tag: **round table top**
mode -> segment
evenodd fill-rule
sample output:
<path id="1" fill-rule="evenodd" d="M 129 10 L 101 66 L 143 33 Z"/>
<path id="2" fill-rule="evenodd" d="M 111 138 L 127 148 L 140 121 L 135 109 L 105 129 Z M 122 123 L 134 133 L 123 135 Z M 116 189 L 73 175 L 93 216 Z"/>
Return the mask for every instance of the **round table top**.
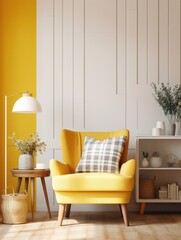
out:
<path id="1" fill-rule="evenodd" d="M 33 169 L 29 170 L 23 169 L 12 169 L 11 171 L 13 176 L 18 177 L 31 177 L 33 178 L 38 177 L 46 177 L 50 176 L 50 169 Z"/>

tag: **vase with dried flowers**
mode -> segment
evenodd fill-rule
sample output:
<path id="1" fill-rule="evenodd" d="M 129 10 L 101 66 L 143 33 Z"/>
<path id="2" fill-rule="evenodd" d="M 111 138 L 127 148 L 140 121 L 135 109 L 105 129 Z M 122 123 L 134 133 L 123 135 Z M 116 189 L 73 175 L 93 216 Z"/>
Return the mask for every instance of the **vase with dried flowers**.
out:
<path id="1" fill-rule="evenodd" d="M 168 129 L 168 135 L 174 135 L 175 133 L 175 124 L 176 122 L 180 122 L 181 116 L 181 85 L 176 84 L 174 87 L 171 87 L 168 82 L 166 86 L 164 83 L 161 83 L 160 87 L 159 89 L 155 83 L 152 83 L 151 85 L 154 91 L 154 93 L 153 95 L 155 99 L 161 107 L 163 111 L 169 122 Z"/>
<path id="2" fill-rule="evenodd" d="M 22 153 L 21 154 L 19 157 L 19 169 L 33 169 L 34 167 L 34 156 L 39 153 L 41 154 L 46 150 L 46 146 L 45 142 L 42 142 L 40 138 L 38 133 L 31 133 L 28 139 L 21 139 L 16 137 L 15 133 L 12 133 L 14 134 L 10 137 L 9 138 L 15 146 L 17 150 L 18 150 Z"/>

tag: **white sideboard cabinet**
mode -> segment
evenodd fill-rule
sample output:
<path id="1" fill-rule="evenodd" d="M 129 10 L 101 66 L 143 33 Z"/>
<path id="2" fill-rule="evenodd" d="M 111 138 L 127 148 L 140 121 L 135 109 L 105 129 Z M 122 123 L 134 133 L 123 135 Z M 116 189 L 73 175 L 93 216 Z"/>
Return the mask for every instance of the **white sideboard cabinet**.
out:
<path id="1" fill-rule="evenodd" d="M 145 207 L 147 203 L 181 203 L 181 136 L 160 136 L 156 137 L 150 136 L 140 136 L 136 138 L 136 155 L 137 163 L 136 186 L 136 202 L 140 204 L 140 214 L 144 214 Z M 158 158 L 151 158 L 153 153 L 157 156 L 159 152 L 159 155 L 162 161 L 160 167 L 153 167 L 153 163 L 158 159 L 159 162 L 161 160 Z M 148 161 L 148 165 L 142 162 L 145 155 L 146 155 Z M 172 160 L 174 160 L 172 166 Z"/>

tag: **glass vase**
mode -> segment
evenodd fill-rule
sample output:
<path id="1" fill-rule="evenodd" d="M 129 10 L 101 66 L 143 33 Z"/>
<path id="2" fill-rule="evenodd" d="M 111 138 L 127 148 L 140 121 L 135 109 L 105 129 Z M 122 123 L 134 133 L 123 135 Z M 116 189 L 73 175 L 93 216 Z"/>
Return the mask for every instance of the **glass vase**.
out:
<path id="1" fill-rule="evenodd" d="M 168 123 L 167 130 L 167 134 L 170 135 L 175 135 L 175 130 L 176 126 L 175 123 Z"/>

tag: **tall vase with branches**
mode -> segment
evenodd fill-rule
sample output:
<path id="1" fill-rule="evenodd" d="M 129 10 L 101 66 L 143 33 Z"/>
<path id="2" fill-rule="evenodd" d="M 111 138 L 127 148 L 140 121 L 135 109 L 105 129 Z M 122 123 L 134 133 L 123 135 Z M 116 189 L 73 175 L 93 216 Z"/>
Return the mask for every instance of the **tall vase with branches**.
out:
<path id="1" fill-rule="evenodd" d="M 162 82 L 159 88 L 158 87 L 155 83 L 152 83 L 151 85 L 154 91 L 154 93 L 153 95 L 155 99 L 161 107 L 170 124 L 171 127 L 172 125 L 172 132 L 170 131 L 168 131 L 169 136 L 170 135 L 174 135 L 175 133 L 175 122 L 180 122 L 181 116 L 181 85 L 178 85 L 178 84 L 173 87 L 172 88 L 168 82 L 166 85 L 163 83 Z"/>

